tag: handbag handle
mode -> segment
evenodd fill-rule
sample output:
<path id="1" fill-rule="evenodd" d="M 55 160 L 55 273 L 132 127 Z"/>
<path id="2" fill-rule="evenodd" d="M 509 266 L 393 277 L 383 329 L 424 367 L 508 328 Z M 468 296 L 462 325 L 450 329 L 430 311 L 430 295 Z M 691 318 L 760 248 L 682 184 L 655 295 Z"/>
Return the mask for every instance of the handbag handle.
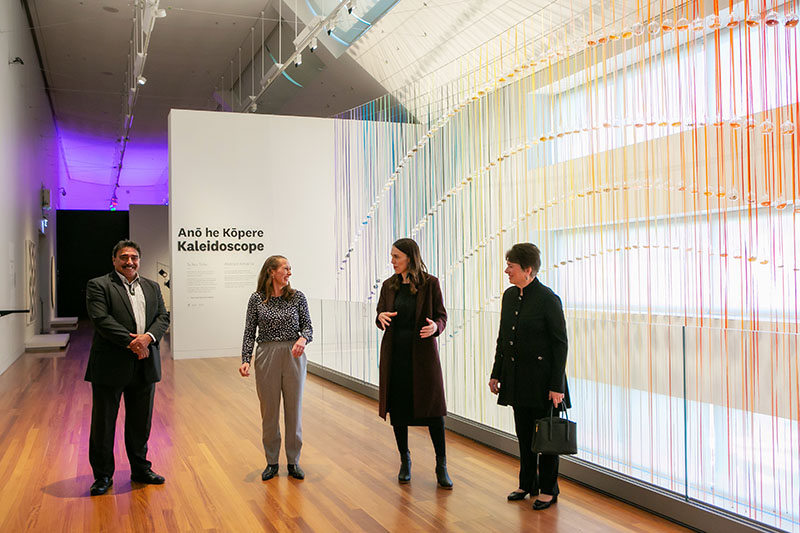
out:
<path id="1" fill-rule="evenodd" d="M 548 430 L 549 434 L 549 439 L 552 440 L 552 433 L 554 424 L 552 423 L 553 419 L 553 411 L 554 407 L 551 402 L 550 408 L 550 412 L 549 416 L 550 418 L 550 422 Z M 567 421 L 569 421 L 568 413 L 566 407 L 563 407 L 563 401 L 559 404 L 558 413 L 559 413 L 557 418 L 561 418 L 560 414 L 563 412 Z M 566 426 L 566 433 L 567 441 L 569 438 L 569 423 Z"/>
<path id="2" fill-rule="evenodd" d="M 559 403 L 559 405 L 558 410 L 559 414 L 558 418 L 560 418 L 560 413 L 563 412 L 565 416 L 565 419 L 569 420 L 567 408 L 563 406 L 564 402 L 563 401 Z M 550 417 L 552 421 L 553 415 L 553 410 L 554 408 L 551 402 L 550 409 Z"/>

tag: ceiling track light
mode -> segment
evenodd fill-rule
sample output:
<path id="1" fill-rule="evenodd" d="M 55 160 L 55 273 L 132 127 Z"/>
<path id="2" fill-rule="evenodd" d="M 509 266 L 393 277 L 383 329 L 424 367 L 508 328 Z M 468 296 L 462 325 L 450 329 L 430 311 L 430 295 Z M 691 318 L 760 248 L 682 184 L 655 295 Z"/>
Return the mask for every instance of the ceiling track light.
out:
<path id="1" fill-rule="evenodd" d="M 306 25 L 301 32 L 296 25 L 293 42 L 295 50 L 291 57 L 296 68 L 302 65 L 302 53 L 307 50 L 313 54 L 318 47 L 318 38 L 324 30 L 328 36 L 332 36 L 336 28 L 336 19 L 340 16 L 343 9 L 347 8 L 352 15 L 357 5 L 357 0 L 337 0 L 336 5 L 327 16 L 315 15 Z M 283 63 L 276 62 L 274 57 L 270 57 L 275 64 L 270 67 L 267 73 L 262 75 L 260 82 L 260 90 L 256 91 L 256 99 L 260 98 L 281 73 L 288 77 L 284 71 L 285 67 Z M 237 112 L 247 112 L 252 103 L 244 101 L 238 104 Z M 282 60 L 283 56 L 279 46 L 278 61 Z M 279 2 L 279 19 L 280 17 L 280 7 L 284 2 Z M 266 52 L 270 52 L 265 46 Z M 233 79 L 233 71 L 230 75 Z"/>
<path id="2" fill-rule="evenodd" d="M 322 16 L 317 15 L 312 18 L 302 31 L 297 34 L 293 41 L 296 49 L 301 49 L 304 44 L 311 38 L 315 37 L 319 31 L 324 19 Z"/>
<path id="3" fill-rule="evenodd" d="M 116 184 L 111 201 L 111 209 L 115 211 L 117 203 L 116 195 L 119 184 L 125 156 L 131 132 L 136 102 L 138 97 L 139 89 L 147 83 L 147 79 L 143 75 L 149 46 L 156 18 L 165 18 L 166 10 L 159 8 L 159 0 L 134 0 L 133 5 L 133 16 L 132 34 L 129 41 L 128 63 L 125 81 L 125 86 L 127 97 L 123 104 L 123 117 L 122 130 L 119 137 L 119 146 L 115 157 L 116 163 L 113 167 L 116 175 Z"/>
<path id="4" fill-rule="evenodd" d="M 273 79 L 283 67 L 283 63 L 274 63 L 260 81 L 260 84 L 262 88 L 266 87 L 271 79 Z"/>

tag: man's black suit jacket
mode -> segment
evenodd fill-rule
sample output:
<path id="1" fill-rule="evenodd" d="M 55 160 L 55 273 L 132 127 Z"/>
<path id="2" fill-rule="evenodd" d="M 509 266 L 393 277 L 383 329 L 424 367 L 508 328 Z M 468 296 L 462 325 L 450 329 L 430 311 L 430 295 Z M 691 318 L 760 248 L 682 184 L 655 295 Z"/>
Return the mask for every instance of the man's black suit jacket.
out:
<path id="1" fill-rule="evenodd" d="M 136 325 L 133 310 L 126 289 L 115 270 L 109 274 L 92 279 L 87 284 L 87 309 L 94 326 L 94 335 L 85 380 L 94 383 L 109 386 L 124 386 L 132 381 L 137 355 L 127 347 L 133 338 L 129 333 L 136 333 Z M 161 371 L 159 342 L 169 326 L 170 317 L 165 307 L 159 285 L 154 281 L 140 277 L 140 286 L 144 292 L 146 302 L 145 331 L 153 334 L 155 341 L 149 345 L 149 356 L 141 361 L 144 366 L 144 378 L 147 383 L 154 383 L 161 380 Z"/>

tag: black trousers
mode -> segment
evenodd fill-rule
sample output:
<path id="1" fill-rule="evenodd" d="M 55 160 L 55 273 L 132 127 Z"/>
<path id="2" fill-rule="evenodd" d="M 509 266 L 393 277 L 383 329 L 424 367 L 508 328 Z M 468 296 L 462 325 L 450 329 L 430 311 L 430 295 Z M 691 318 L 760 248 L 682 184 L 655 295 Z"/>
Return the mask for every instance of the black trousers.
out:
<path id="1" fill-rule="evenodd" d="M 115 428 L 121 398 L 124 396 L 125 408 L 125 446 L 132 474 L 142 473 L 150 469 L 152 465 L 147 459 L 148 441 L 150 435 L 155 385 L 154 383 L 144 383 L 139 372 L 135 372 L 137 378 L 124 387 L 108 386 L 92 383 L 92 415 L 89 448 L 89 458 L 95 479 L 102 477 L 112 477 L 115 469 L 114 452 Z"/>
<path id="2" fill-rule="evenodd" d="M 559 494 L 558 481 L 559 456 L 532 453 L 531 449 L 535 427 L 535 420 L 549 416 L 549 408 L 539 409 L 533 407 L 513 406 L 515 426 L 520 448 L 520 461 L 519 488 L 533 495 L 540 493 L 550 495 L 555 495 Z"/>
<path id="3" fill-rule="evenodd" d="M 415 420 L 412 425 L 427 425 L 435 451 L 436 457 L 446 457 L 446 451 L 444 417 L 433 417 L 433 418 L 421 420 Z M 393 428 L 398 449 L 401 455 L 405 454 L 408 450 L 408 429 L 409 425 L 396 423 L 393 420 Z"/>

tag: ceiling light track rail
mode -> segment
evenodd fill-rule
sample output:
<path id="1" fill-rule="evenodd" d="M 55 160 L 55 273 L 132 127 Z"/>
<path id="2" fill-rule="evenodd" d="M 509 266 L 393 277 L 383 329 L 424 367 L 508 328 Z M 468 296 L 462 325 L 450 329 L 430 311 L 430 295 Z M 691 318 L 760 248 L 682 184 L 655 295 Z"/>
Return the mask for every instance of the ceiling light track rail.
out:
<path id="1" fill-rule="evenodd" d="M 118 202 L 117 191 L 120 186 L 120 179 L 125 155 L 134 117 L 134 110 L 140 91 L 147 82 L 144 72 L 150 42 L 156 19 L 166 17 L 166 10 L 159 7 L 159 0 L 137 0 L 133 5 L 133 20 L 125 80 L 125 94 L 122 110 L 123 122 L 115 156 L 116 163 L 112 174 L 114 185 L 109 207 L 110 210 L 115 210 Z"/>
<path id="2" fill-rule="evenodd" d="M 244 99 L 239 99 L 238 105 L 232 107 L 235 112 L 254 112 L 258 110 L 256 104 L 276 79 L 283 74 L 289 65 L 299 67 L 302 63 L 302 53 L 306 50 L 312 53 L 317 49 L 319 43 L 318 38 L 323 31 L 330 35 L 341 12 L 345 11 L 352 16 L 356 16 L 354 10 L 357 4 L 357 0 L 341 0 L 331 11 L 327 16 L 315 15 L 302 31 L 297 32 L 297 23 L 295 19 L 295 31 L 296 35 L 293 41 L 295 49 L 287 58 L 283 58 L 281 52 L 277 60 L 265 70 L 262 64 L 262 76 L 250 96 Z M 278 42 L 282 43 L 282 14 L 280 14 L 278 25 Z M 235 84 L 232 79 L 231 86 L 231 96 Z M 279 2 L 279 9 L 283 2 Z M 241 61 L 240 63 L 240 77 L 241 75 Z M 255 56 L 251 59 L 255 62 Z M 241 84 L 241 78 L 237 81 Z"/>

